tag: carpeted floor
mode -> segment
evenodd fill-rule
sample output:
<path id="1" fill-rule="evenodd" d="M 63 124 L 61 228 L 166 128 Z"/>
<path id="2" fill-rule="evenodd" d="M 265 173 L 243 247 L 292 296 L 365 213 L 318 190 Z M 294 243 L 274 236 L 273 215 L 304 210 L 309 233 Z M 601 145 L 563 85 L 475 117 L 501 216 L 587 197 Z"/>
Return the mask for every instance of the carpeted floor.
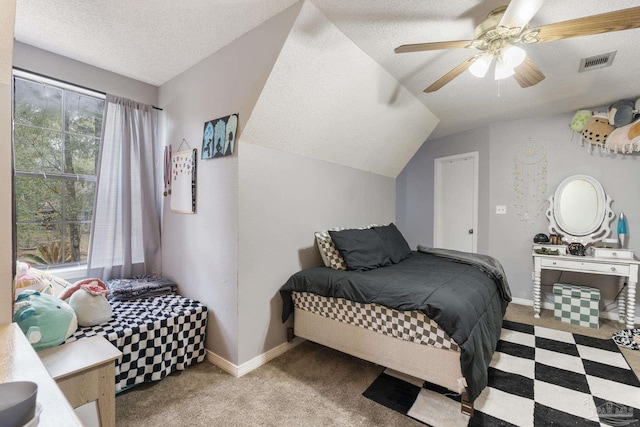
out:
<path id="1" fill-rule="evenodd" d="M 362 392 L 378 377 L 383 368 L 310 342 L 305 342 L 276 359 L 240 378 L 235 378 L 206 361 L 183 372 L 174 374 L 157 383 L 141 385 L 116 397 L 116 420 L 118 426 L 263 426 L 291 425 L 296 426 L 418 426 L 422 424 L 382 406 L 362 396 Z M 533 324 L 601 338 L 608 338 L 622 326 L 616 322 L 601 319 L 601 328 L 596 330 L 555 321 L 551 311 L 543 310 L 542 319 L 533 319 L 531 307 L 510 304 L 505 318 L 512 321 Z M 640 377 L 640 352 L 622 348 L 622 352 L 636 374 Z"/>

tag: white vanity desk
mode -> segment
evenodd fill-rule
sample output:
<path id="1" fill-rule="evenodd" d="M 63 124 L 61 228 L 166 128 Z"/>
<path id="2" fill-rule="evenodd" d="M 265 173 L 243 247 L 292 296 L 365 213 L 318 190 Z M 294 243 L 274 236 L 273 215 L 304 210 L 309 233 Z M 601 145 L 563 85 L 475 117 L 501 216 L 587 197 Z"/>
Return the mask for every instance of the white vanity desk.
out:
<path id="1" fill-rule="evenodd" d="M 534 317 L 539 319 L 541 306 L 541 270 L 551 270 L 566 271 L 614 276 L 620 277 L 620 286 L 627 282 L 626 292 L 621 292 L 618 298 L 619 320 L 625 323 L 627 329 L 634 328 L 635 314 L 635 290 L 638 279 L 638 267 L 640 263 L 638 259 L 597 258 L 592 256 L 554 255 L 539 254 L 533 251 L 534 269 Z"/>
<path id="2" fill-rule="evenodd" d="M 585 246 L 600 243 L 611 234 L 610 223 L 616 216 L 611 208 L 613 200 L 595 178 L 587 175 L 575 175 L 566 178 L 558 186 L 554 194 L 548 198 L 549 205 L 546 215 L 549 222 L 549 233 L 560 235 L 563 243 L 579 243 Z M 627 282 L 627 290 L 620 292 L 618 298 L 619 320 L 625 323 L 627 329 L 634 328 L 635 316 L 635 300 L 639 261 L 627 250 L 622 249 L 626 254 L 610 252 L 611 257 L 587 255 L 555 255 L 532 253 L 534 264 L 534 317 L 539 318 L 541 305 L 541 273 L 544 269 L 613 276 L 618 276 L 620 288 Z"/>

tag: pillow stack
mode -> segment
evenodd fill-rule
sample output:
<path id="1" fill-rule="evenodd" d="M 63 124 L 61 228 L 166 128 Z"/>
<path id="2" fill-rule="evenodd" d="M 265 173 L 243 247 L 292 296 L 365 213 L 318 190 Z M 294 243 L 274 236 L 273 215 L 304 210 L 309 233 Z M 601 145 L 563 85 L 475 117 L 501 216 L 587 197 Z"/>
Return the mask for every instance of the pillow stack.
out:
<path id="1" fill-rule="evenodd" d="M 398 263 L 411 255 L 411 249 L 401 233 L 393 223 L 387 226 L 373 225 L 360 229 L 334 229 L 316 233 L 318 244 L 325 266 L 340 270 L 366 271 Z"/>

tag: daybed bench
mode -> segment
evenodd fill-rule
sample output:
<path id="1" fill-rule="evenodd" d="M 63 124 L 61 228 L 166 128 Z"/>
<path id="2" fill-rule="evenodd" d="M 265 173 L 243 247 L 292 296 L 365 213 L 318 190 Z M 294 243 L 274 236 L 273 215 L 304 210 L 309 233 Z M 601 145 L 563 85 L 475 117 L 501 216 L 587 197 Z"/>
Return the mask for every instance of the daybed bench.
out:
<path id="1" fill-rule="evenodd" d="M 139 383 L 160 380 L 175 371 L 184 370 L 188 366 L 203 361 L 206 353 L 204 344 L 207 315 L 207 307 L 197 301 L 174 294 L 135 299 L 128 301 L 110 301 L 113 311 L 113 317 L 109 322 L 89 327 L 79 327 L 74 334 L 67 339 L 65 343 L 96 335 L 102 335 L 123 353 L 122 359 L 116 361 L 115 370 L 116 393 Z"/>

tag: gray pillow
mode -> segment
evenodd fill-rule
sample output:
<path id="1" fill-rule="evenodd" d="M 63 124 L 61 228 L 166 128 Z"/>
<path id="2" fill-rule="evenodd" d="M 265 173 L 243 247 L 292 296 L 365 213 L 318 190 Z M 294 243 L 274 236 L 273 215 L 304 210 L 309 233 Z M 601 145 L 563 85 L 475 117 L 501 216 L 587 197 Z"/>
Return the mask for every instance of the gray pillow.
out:
<path id="1" fill-rule="evenodd" d="M 336 248 L 344 260 L 349 270 L 362 271 L 370 270 L 392 264 L 389 254 L 385 248 L 385 244 L 378 233 L 372 229 L 349 229 L 338 231 L 328 231 Z"/>
<path id="2" fill-rule="evenodd" d="M 373 227 L 373 229 L 381 238 L 389 255 L 391 262 L 395 264 L 405 259 L 411 255 L 411 250 L 406 240 L 396 226 L 392 222 L 387 226 L 381 226 Z"/>

